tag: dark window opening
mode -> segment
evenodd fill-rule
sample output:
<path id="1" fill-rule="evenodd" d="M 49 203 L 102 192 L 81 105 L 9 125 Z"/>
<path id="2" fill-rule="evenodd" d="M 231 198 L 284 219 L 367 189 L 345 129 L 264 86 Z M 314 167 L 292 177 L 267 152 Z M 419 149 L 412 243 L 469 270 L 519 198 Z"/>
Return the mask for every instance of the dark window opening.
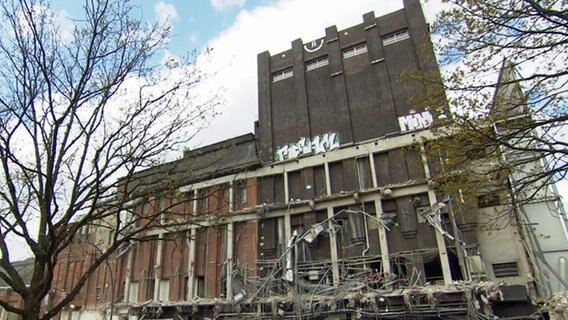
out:
<path id="1" fill-rule="evenodd" d="M 204 297 L 205 295 L 205 277 L 203 276 L 197 276 L 196 279 L 196 297 Z"/>
<path id="2" fill-rule="evenodd" d="M 124 281 L 122 281 L 118 290 L 118 301 L 120 301 L 124 302 L 126 300 L 125 297 L 124 293 L 125 289 L 126 282 Z"/>
<path id="3" fill-rule="evenodd" d="M 391 270 L 391 274 L 388 280 L 405 287 L 406 286 L 411 284 L 408 280 L 408 272 L 406 264 L 406 259 L 399 257 L 390 260 Z"/>
<path id="4" fill-rule="evenodd" d="M 487 153 L 485 148 L 481 147 L 469 147 L 465 152 L 465 156 L 470 160 L 476 160 L 483 159 L 487 157 Z"/>
<path id="5" fill-rule="evenodd" d="M 327 194 L 327 186 L 326 182 L 325 169 L 323 165 L 319 166 L 317 166 L 313 168 L 314 180 L 314 192 L 316 197 L 321 196 L 323 196 Z"/>
<path id="6" fill-rule="evenodd" d="M 501 203 L 498 192 L 494 192 L 492 193 L 485 194 L 477 197 L 477 203 L 479 208 L 483 208 L 496 206 L 500 204 Z"/>
<path id="7" fill-rule="evenodd" d="M 444 279 L 443 273 L 439 257 L 436 257 L 436 258 L 429 262 L 424 263 L 424 268 L 425 278 L 426 282 L 435 283 L 443 283 Z"/>
<path id="8" fill-rule="evenodd" d="M 260 232 L 259 239 L 259 251 L 261 259 L 268 259 L 272 257 L 276 257 L 278 253 L 279 240 L 278 237 L 279 232 L 278 229 L 278 218 L 271 218 L 261 221 L 259 231 Z"/>
<path id="9" fill-rule="evenodd" d="M 459 264 L 459 260 L 457 256 L 457 255 L 452 252 L 448 252 L 448 258 L 450 266 L 450 272 L 453 280 L 463 280 L 463 276 L 461 268 Z"/>
<path id="10" fill-rule="evenodd" d="M 344 191 L 343 172 L 343 165 L 341 161 L 337 161 L 339 162 L 334 162 L 329 164 L 329 168 L 331 185 L 331 193 L 334 194 L 341 193 L 339 192 Z"/>
<path id="11" fill-rule="evenodd" d="M 183 297 L 184 301 L 187 301 L 188 297 L 188 284 L 189 278 L 190 277 L 186 276 L 184 278 L 184 283 L 182 284 L 183 292 Z"/>
<path id="12" fill-rule="evenodd" d="M 373 186 L 371 175 L 370 163 L 369 162 L 369 157 L 365 156 L 366 157 L 362 157 L 356 158 L 356 167 L 357 171 L 358 185 L 359 189 L 364 189 L 369 188 Z"/>
<path id="13" fill-rule="evenodd" d="M 222 201 L 220 204 L 220 206 L 224 206 L 228 204 L 230 201 L 230 186 L 227 184 L 225 184 L 221 186 L 222 191 Z"/>
<path id="14" fill-rule="evenodd" d="M 246 204 L 247 202 L 247 187 L 246 182 L 240 182 L 236 184 L 236 199 L 237 204 Z"/>
<path id="15" fill-rule="evenodd" d="M 278 174 L 280 175 L 267 176 L 259 178 L 258 182 L 258 199 L 260 203 L 268 203 L 266 204 L 275 203 L 284 203 L 284 185 L 283 174 Z"/>
<path id="16" fill-rule="evenodd" d="M 154 291 L 155 281 L 153 277 L 148 277 L 150 278 L 146 279 L 147 283 L 146 298 L 146 300 L 153 300 L 154 295 Z"/>
<path id="17" fill-rule="evenodd" d="M 360 213 L 350 213 L 349 216 L 349 227 L 350 225 L 351 238 L 354 244 L 358 244 L 363 242 L 365 240 L 364 223 L 365 223 L 363 215 Z"/>

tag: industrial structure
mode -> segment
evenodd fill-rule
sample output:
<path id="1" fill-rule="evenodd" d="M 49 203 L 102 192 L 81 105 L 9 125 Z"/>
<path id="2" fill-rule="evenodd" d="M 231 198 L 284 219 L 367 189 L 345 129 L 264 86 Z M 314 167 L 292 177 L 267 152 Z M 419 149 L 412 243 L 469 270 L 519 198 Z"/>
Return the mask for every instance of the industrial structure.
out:
<path id="1" fill-rule="evenodd" d="M 520 318 L 538 319 L 545 310 L 538 304 L 553 294 L 568 290 L 568 239 L 566 235 L 566 217 L 556 211 L 558 198 L 547 188 L 520 208 L 510 206 L 487 190 L 468 196 L 480 200 L 466 208 L 459 206 L 459 194 L 441 194 L 436 186 L 444 159 L 428 156 L 422 138 L 434 138 L 428 127 L 438 119 L 429 111 L 412 106 L 408 98 L 423 89 L 419 84 L 404 87 L 398 80 L 404 71 L 415 70 L 437 73 L 438 67 L 423 51 L 429 42 L 429 31 L 418 0 L 404 0 L 404 8 L 377 18 L 372 12 L 363 15 L 363 23 L 344 30 L 328 27 L 323 37 L 312 41 L 295 40 L 287 51 L 276 54 L 265 52 L 258 54 L 259 119 L 254 132 L 184 153 L 183 158 L 139 173 L 126 179 L 116 197 L 128 197 L 138 217 L 150 212 L 163 212 L 159 221 L 150 221 L 164 226 L 147 232 L 142 241 L 127 244 L 94 274 L 60 319 L 243 319 L 262 318 L 319 319 L 381 319 Z M 109 238 L 104 232 L 86 228 L 66 256 L 59 260 L 52 294 L 45 300 L 60 299 L 74 280 L 73 273 L 89 264 L 89 253 L 82 250 L 81 241 Z M 508 213 L 496 229 L 486 222 L 495 218 L 495 212 Z M 504 84 L 495 95 L 517 93 Z M 514 77 L 514 73 L 504 67 L 502 77 Z M 471 160 L 490 166 L 488 158 Z M 538 170 L 541 163 L 525 163 Z M 3 299 L 10 299 L 9 291 L 3 290 Z M 499 179 L 514 179 L 516 173 Z"/>

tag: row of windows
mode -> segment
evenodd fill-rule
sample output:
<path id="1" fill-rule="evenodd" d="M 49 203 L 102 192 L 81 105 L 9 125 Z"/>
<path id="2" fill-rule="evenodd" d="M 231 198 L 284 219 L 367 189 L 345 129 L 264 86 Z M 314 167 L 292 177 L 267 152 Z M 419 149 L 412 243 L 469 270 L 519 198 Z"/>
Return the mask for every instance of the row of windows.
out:
<path id="1" fill-rule="evenodd" d="M 306 71 L 314 70 L 315 69 L 325 66 L 329 64 L 328 57 L 326 56 L 322 57 L 320 57 L 313 60 L 308 61 L 306 64 Z"/>
<path id="2" fill-rule="evenodd" d="M 284 203 L 291 200 L 303 200 L 315 198 L 329 194 L 338 194 L 344 191 L 362 190 L 373 187 L 373 180 L 376 179 L 378 186 L 403 183 L 412 180 L 419 180 L 425 178 L 422 159 L 417 151 L 413 149 L 407 150 L 398 149 L 375 154 L 371 157 L 366 156 L 331 162 L 329 164 L 329 191 L 327 183 L 326 171 L 323 165 L 305 168 L 287 173 L 288 199 L 283 199 L 286 192 L 284 188 L 284 178 L 282 174 L 259 177 L 258 182 L 259 201 L 267 203 Z M 371 162 L 374 162 L 375 171 L 373 176 L 371 169 Z"/>
<path id="3" fill-rule="evenodd" d="M 407 30 L 402 30 L 383 37 L 382 42 L 383 42 L 383 46 L 385 46 L 401 41 L 408 39 L 409 39 L 409 35 Z"/>
<path id="4" fill-rule="evenodd" d="M 385 46 L 401 41 L 405 40 L 409 38 L 408 30 L 405 29 L 386 36 L 382 38 L 383 46 Z M 367 52 L 368 51 L 366 43 L 361 43 L 343 50 L 342 54 L 344 60 Z M 306 71 L 309 71 L 328 65 L 329 61 L 327 56 L 323 56 L 306 62 Z M 272 73 L 272 82 L 277 82 L 289 78 L 293 76 L 293 70 L 292 67 Z"/>
<path id="5" fill-rule="evenodd" d="M 291 68 L 287 68 L 289 69 L 286 69 L 273 73 L 272 77 L 272 81 L 275 82 L 283 80 L 289 78 L 293 76 L 293 69 Z"/>
<path id="6" fill-rule="evenodd" d="M 343 58 L 345 59 L 367 52 L 367 47 L 366 43 L 363 43 L 343 50 Z"/>

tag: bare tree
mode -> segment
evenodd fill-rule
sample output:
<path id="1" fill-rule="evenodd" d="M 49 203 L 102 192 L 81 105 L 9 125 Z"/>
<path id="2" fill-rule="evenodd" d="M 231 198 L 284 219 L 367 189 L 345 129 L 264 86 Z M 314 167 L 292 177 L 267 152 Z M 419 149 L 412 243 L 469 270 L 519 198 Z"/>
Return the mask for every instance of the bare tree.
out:
<path id="1" fill-rule="evenodd" d="M 146 23 L 140 20 L 134 7 L 127 1 L 85 0 L 82 18 L 66 20 L 64 28 L 48 3 L 42 0 L 1 0 L 0 5 L 2 20 L 0 27 L 0 277 L 23 301 L 23 306 L 15 306 L 0 300 L 0 306 L 27 319 L 49 319 L 62 310 L 80 290 L 92 273 L 124 243 L 136 237 L 142 230 L 156 226 L 160 213 L 157 209 L 154 216 L 134 214 L 131 194 L 137 193 L 134 187 L 117 197 L 118 177 L 124 176 L 120 183 L 127 184 L 133 173 L 157 164 L 165 154 L 180 147 L 194 135 L 206 119 L 213 115 L 217 96 L 199 97 L 195 88 L 203 79 L 203 74 L 196 64 L 197 55 L 160 61 L 158 56 L 166 47 L 170 32 L 167 22 Z M 107 229 L 109 236 L 104 246 L 97 246 L 96 253 L 64 297 L 56 302 L 47 310 L 42 310 L 42 301 L 50 291 L 58 258 L 73 242 L 84 227 L 94 225 Z M 14 250 L 28 250 L 34 261 L 31 281 L 27 282 L 13 263 Z M 14 247 L 14 241 L 26 248 Z M 143 217 L 145 223 L 135 222 Z"/>
<path id="2" fill-rule="evenodd" d="M 482 176 L 509 177 L 505 183 L 522 199 L 529 201 L 549 187 L 550 183 L 566 178 L 568 166 L 568 146 L 566 121 L 568 117 L 568 72 L 564 62 L 568 60 L 568 13 L 565 1 L 555 0 L 534 1 L 530 0 L 476 0 L 472 1 L 446 0 L 447 8 L 438 15 L 433 27 L 434 43 L 442 69 L 442 76 L 421 74 L 416 76 L 427 84 L 425 94 L 418 94 L 414 99 L 415 103 L 431 110 L 440 120 L 434 128 L 437 138 L 451 136 L 451 139 L 439 139 L 431 146 L 438 145 L 431 150 L 444 153 L 444 165 L 448 168 L 453 167 L 466 175 L 479 177 L 472 180 L 472 189 L 479 189 L 483 184 L 478 178 Z M 488 167 L 471 165 L 471 157 L 481 157 L 495 160 L 499 165 Z M 496 187 L 494 181 L 486 184 L 492 188 Z M 513 177 L 510 172 L 518 172 Z"/>

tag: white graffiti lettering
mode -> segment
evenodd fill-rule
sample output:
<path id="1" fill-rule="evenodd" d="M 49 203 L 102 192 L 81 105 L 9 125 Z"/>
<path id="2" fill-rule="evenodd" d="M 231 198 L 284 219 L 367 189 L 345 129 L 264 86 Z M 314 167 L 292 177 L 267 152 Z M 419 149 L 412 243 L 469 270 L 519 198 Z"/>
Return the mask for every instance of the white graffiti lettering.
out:
<path id="1" fill-rule="evenodd" d="M 433 121 L 433 118 L 430 112 L 426 111 L 425 112 L 410 114 L 411 115 L 402 116 L 398 118 L 399 123 L 401 132 L 412 131 L 422 129 L 427 127 L 431 125 Z"/>
<path id="2" fill-rule="evenodd" d="M 296 143 L 292 143 L 279 147 L 274 153 L 274 161 L 280 161 L 297 158 L 303 155 L 316 154 L 323 153 L 340 147 L 339 134 L 335 132 L 336 133 L 327 133 L 310 138 L 303 137 Z"/>
<path id="3" fill-rule="evenodd" d="M 320 40 L 316 40 L 310 41 L 312 42 L 308 44 L 304 44 L 304 49 L 308 52 L 314 52 L 322 48 L 322 47 L 324 43 L 324 39 L 318 39 Z"/>

